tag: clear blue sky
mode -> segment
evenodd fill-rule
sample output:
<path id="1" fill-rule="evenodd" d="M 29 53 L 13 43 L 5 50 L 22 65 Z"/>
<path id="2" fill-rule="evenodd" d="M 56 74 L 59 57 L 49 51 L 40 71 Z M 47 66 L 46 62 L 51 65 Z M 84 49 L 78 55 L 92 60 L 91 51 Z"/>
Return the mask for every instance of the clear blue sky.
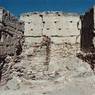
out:
<path id="1" fill-rule="evenodd" d="M 95 4 L 95 0 L 0 0 L 0 6 L 2 6 L 9 10 L 11 12 L 15 15 L 19 16 L 20 14 L 26 12 L 41 11 L 58 11 L 69 12 L 73 12 L 82 13 L 87 10 Z"/>

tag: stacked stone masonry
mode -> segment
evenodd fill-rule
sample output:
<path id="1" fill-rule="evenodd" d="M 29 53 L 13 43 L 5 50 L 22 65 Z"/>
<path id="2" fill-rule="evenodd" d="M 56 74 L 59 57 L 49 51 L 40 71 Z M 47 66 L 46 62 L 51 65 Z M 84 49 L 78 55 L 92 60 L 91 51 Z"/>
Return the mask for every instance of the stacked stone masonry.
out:
<path id="1" fill-rule="evenodd" d="M 46 35 L 50 37 L 53 42 L 58 44 L 60 43 L 67 42 L 74 43 L 79 42 L 80 44 L 80 30 L 77 28 L 81 26 L 77 26 L 77 25 L 80 20 L 80 16 L 77 14 L 69 14 L 71 13 L 66 14 L 61 12 L 45 12 L 39 13 L 41 12 L 37 12 L 33 13 L 27 13 L 23 14 L 20 16 L 20 20 L 24 21 L 25 23 L 25 35 L 26 43 L 32 44 L 31 43 L 39 42 L 41 41 L 41 37 L 42 35 Z"/>
<path id="2" fill-rule="evenodd" d="M 24 32 L 24 23 L 21 21 L 20 21 L 8 11 L 3 8 L 0 8 L 0 58 L 6 55 L 14 55 L 16 51 L 17 47 L 16 49 L 16 45 L 18 45 L 19 43 L 19 46 L 22 42 L 22 40 Z"/>

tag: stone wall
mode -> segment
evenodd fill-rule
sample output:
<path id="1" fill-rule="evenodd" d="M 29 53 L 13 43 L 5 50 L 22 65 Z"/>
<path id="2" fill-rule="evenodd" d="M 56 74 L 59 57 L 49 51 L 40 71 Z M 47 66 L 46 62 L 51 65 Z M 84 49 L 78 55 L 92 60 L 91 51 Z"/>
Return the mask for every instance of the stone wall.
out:
<path id="1" fill-rule="evenodd" d="M 78 42 L 80 43 L 80 29 L 79 31 L 77 25 L 80 19 L 78 14 L 69 14 L 71 13 L 66 14 L 61 12 L 46 12 L 40 13 L 37 12 L 33 13 L 27 13 L 23 14 L 20 16 L 20 20 L 24 21 L 25 23 L 25 33 L 24 33 L 26 38 L 25 38 L 26 40 L 25 41 L 30 44 L 33 43 L 37 42 L 37 43 L 39 42 L 40 44 L 41 38 L 42 35 L 46 35 L 49 36 L 54 43 L 59 43 L 57 44 L 65 42 L 75 43 Z"/>
<path id="2" fill-rule="evenodd" d="M 8 11 L 6 9 L 2 8 L 0 8 L 0 59 L 2 55 L 3 56 L 8 54 L 12 54 L 12 56 L 15 52 L 16 46 L 16 44 L 21 43 L 17 41 L 21 40 L 20 41 L 21 41 L 22 37 L 23 38 L 24 27 L 24 23 L 21 21 L 20 21 Z"/>

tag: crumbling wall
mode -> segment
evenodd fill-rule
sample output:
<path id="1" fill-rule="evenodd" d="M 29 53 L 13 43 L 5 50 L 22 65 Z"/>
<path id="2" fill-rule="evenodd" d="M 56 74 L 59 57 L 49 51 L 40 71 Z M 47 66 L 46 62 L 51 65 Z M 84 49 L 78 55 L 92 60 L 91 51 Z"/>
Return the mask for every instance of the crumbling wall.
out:
<path id="1" fill-rule="evenodd" d="M 23 34 L 24 30 L 24 23 L 22 21 L 18 21 L 18 19 L 9 12 L 3 8 L 0 8 L 0 56 L 4 56 L 10 54 L 10 55 L 14 55 L 16 51 L 15 52 L 16 46 L 17 44 L 21 44 L 22 45 Z"/>
<path id="2" fill-rule="evenodd" d="M 94 52 L 95 48 L 94 42 L 95 44 L 94 38 L 95 40 L 94 26 L 94 15 L 95 17 L 94 11 L 95 9 L 93 8 L 91 9 L 87 12 L 86 11 L 85 15 L 81 16 L 82 27 L 81 30 L 81 50 L 85 52 Z"/>
<path id="3" fill-rule="evenodd" d="M 20 20 L 24 21 L 25 23 L 25 33 L 24 31 L 25 39 L 26 49 L 31 49 L 33 51 L 29 51 L 29 56 L 28 53 L 23 55 L 26 55 L 26 60 L 28 57 L 34 65 L 33 67 L 35 68 L 34 73 L 35 71 L 38 75 L 40 77 L 44 78 L 43 75 L 44 74 L 48 72 L 48 73 L 52 73 L 56 71 L 60 70 L 60 67 L 63 66 L 61 69 L 62 70 L 64 64 L 64 58 L 67 58 L 65 57 L 76 55 L 76 53 L 79 49 L 80 45 L 80 29 L 79 31 L 78 27 L 79 19 L 80 21 L 79 15 L 71 14 L 66 14 L 59 12 L 45 12 L 41 13 L 28 13 L 21 15 Z M 39 48 L 39 47 L 41 44 L 42 38 L 43 40 L 43 35 L 47 36 L 51 39 L 50 46 L 51 47 L 44 46 L 41 48 Z M 38 44 L 38 47 L 36 47 L 35 46 L 33 50 L 33 45 L 37 44 L 36 45 Z M 34 53 L 34 55 L 31 55 L 32 52 Z"/>
<path id="4" fill-rule="evenodd" d="M 24 38 L 24 23 L 21 21 L 20 21 L 8 11 L 3 8 L 0 8 L 0 82 L 2 83 L 1 79 L 2 81 L 2 79 L 5 80 L 7 79 L 9 75 L 9 71 L 17 56 L 18 55 L 20 55 L 22 51 L 22 45 L 24 40 L 23 36 Z M 11 65 L 6 63 L 5 60 L 7 56 L 12 56 L 13 58 L 12 60 L 14 61 L 10 63 L 12 63 Z"/>
<path id="5" fill-rule="evenodd" d="M 66 72 L 67 72 L 66 66 L 67 66 L 69 65 L 65 63 L 75 64 L 69 61 L 70 60 L 69 58 L 73 59 L 74 60 L 76 54 L 76 50 L 78 46 L 78 44 L 74 45 L 76 44 L 72 45 L 71 43 L 55 44 L 51 43 L 50 44 L 49 46 L 40 46 L 42 45 L 35 43 L 37 44 L 32 44 L 31 47 L 29 47 L 25 48 L 22 54 L 21 53 L 22 58 L 21 62 L 18 63 L 13 66 L 11 70 L 13 72 L 12 76 L 20 77 L 24 77 L 25 79 L 40 80 L 47 79 L 51 79 L 57 77 L 57 75 L 60 76 L 59 72 L 63 72 L 64 74 L 62 75 L 63 77 Z"/>
<path id="6" fill-rule="evenodd" d="M 22 15 L 20 19 L 24 21 L 25 23 L 25 29 L 24 33 L 25 37 L 25 44 L 27 44 L 27 46 L 23 48 L 23 53 L 20 55 L 21 61 L 16 64 L 13 64 L 13 60 L 7 64 L 6 63 L 4 77 L 5 77 L 10 74 L 10 77 L 14 77 L 14 76 L 18 77 L 22 77 L 28 79 L 42 79 L 51 77 L 60 76 L 59 72 L 63 72 L 61 76 L 67 75 L 66 74 L 68 70 L 71 74 L 71 71 L 74 71 L 77 66 L 77 64 L 75 68 L 71 68 L 74 66 L 71 66 L 75 63 L 76 64 L 81 62 L 77 62 L 77 57 L 75 60 L 76 53 L 79 49 L 80 37 L 79 22 L 80 19 L 78 15 L 66 14 L 58 12 L 54 12 L 50 13 L 46 12 L 48 13 L 29 13 Z M 13 40 L 12 37 L 11 37 L 6 40 L 4 38 L 4 43 L 11 42 L 7 40 L 12 40 L 13 44 L 15 42 L 17 37 L 21 35 L 22 34 L 20 34 L 23 28 L 20 28 L 17 20 L 14 17 L 14 21 L 12 18 L 13 21 L 10 20 L 9 15 L 8 13 L 7 16 L 4 16 L 6 18 L 0 21 L 4 23 L 4 26 L 1 22 L 3 28 L 1 28 L 4 33 L 4 37 L 7 32 L 11 35 L 13 35 Z M 50 40 L 50 44 L 46 45 L 42 45 L 42 39 L 43 36 L 48 37 Z M 81 28 L 84 29 L 86 17 L 84 16 L 82 23 L 84 26 Z M 0 74 L 2 75 L 1 69 Z M 82 35 L 82 36 L 86 36 L 87 35 Z M 2 18 L 4 17 L 2 16 L 0 16 Z M 88 34 L 91 36 L 88 32 L 87 36 Z M 12 49 L 10 48 L 12 51 L 13 49 L 12 47 Z M 7 54 L 9 50 L 7 50 Z M 67 66 L 70 65 L 71 67 Z M 91 14 L 90 14 L 91 16 L 93 15 Z M 88 24 L 87 21 L 86 24 Z M 85 34 L 87 32 L 83 33 Z M 8 74 L 5 73 L 8 72 Z M 7 26 L 9 27 L 4 27 Z M 48 76 L 50 77 L 45 77 Z M 19 30 L 19 34 L 18 32 Z"/>

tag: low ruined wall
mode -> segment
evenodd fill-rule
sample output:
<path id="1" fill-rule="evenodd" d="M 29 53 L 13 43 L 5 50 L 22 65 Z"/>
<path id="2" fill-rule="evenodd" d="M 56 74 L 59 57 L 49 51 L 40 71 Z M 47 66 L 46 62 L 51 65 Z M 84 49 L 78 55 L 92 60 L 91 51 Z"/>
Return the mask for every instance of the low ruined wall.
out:
<path id="1" fill-rule="evenodd" d="M 46 46 L 42 46 L 40 49 L 39 45 L 41 44 L 31 45 L 31 46 L 26 48 L 25 50 L 24 48 L 25 51 L 23 55 L 25 56 L 23 61 L 20 64 L 26 63 L 31 65 L 30 69 L 34 75 L 35 75 L 37 79 L 41 79 L 40 78 L 44 79 L 45 76 L 42 75 L 47 74 L 52 74 L 56 72 L 65 71 L 66 67 L 64 67 L 68 64 L 66 64 L 65 59 L 66 59 L 67 62 L 67 59 L 65 58 L 73 57 L 75 57 L 77 52 L 79 49 L 79 44 L 64 43 L 58 44 L 51 43 L 47 51 L 47 47 Z M 74 63 L 70 63 L 69 61 L 69 59 L 67 63 L 69 63 L 72 65 Z M 29 70 L 27 73 L 30 72 Z"/>

